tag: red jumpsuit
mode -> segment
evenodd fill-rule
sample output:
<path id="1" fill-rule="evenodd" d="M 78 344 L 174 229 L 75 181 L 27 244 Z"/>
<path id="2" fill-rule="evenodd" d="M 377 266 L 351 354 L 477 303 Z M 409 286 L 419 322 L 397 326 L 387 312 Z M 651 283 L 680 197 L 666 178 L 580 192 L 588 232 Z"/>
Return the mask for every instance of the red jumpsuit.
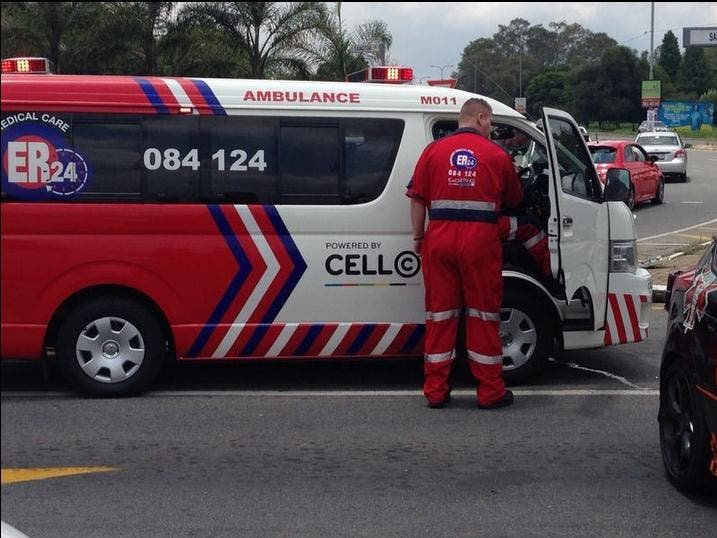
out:
<path id="1" fill-rule="evenodd" d="M 500 216 L 498 220 L 499 235 L 501 240 L 506 241 L 517 240 L 521 242 L 535 262 L 543 276 L 550 277 L 552 274 L 550 262 L 550 255 L 547 234 L 536 226 L 534 222 L 528 216 Z"/>
<path id="2" fill-rule="evenodd" d="M 426 324 L 424 359 L 424 393 L 430 404 L 446 401 L 450 393 L 449 376 L 455 353 L 455 343 L 461 310 L 465 307 L 466 323 L 466 347 L 471 372 L 478 382 L 477 397 L 479 405 L 489 405 L 504 398 L 505 388 L 502 373 L 502 343 L 499 336 L 500 312 L 503 291 L 501 242 L 499 237 L 498 214 L 502 206 L 515 207 L 522 199 L 522 190 L 511 160 L 502 148 L 471 129 L 459 129 L 454 134 L 431 143 L 421 154 L 406 195 L 426 205 L 429 219 L 422 250 L 422 266 L 425 288 Z"/>

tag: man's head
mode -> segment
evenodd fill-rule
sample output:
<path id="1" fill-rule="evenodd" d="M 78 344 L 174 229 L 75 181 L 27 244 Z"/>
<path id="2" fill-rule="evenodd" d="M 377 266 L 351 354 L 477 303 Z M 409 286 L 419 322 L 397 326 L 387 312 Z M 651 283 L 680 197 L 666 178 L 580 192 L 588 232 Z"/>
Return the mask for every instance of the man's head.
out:
<path id="1" fill-rule="evenodd" d="M 484 137 L 489 138 L 492 127 L 492 108 L 485 100 L 478 98 L 470 98 L 462 106 L 459 116 L 459 128 L 472 128 L 478 130 Z"/>

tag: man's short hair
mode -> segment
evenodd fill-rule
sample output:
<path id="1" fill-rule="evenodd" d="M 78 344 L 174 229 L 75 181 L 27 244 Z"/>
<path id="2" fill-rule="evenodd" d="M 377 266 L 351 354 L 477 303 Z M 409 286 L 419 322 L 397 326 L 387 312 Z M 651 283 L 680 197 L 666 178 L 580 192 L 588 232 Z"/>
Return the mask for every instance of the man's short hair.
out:
<path id="1" fill-rule="evenodd" d="M 459 116 L 459 122 L 468 118 L 478 116 L 479 113 L 487 113 L 492 114 L 492 108 L 487 101 L 481 98 L 469 98 L 462 106 Z"/>

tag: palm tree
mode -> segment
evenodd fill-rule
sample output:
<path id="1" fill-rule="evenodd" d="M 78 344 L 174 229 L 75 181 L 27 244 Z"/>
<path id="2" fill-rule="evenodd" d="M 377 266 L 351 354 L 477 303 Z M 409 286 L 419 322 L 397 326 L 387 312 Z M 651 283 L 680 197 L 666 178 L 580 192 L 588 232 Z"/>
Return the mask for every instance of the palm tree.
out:
<path id="1" fill-rule="evenodd" d="M 377 62 L 385 65 L 388 51 L 392 43 L 392 37 L 385 22 L 378 20 L 373 20 L 359 25 L 350 30 L 345 28 L 341 15 L 341 2 L 337 2 L 333 11 L 329 12 L 324 20 L 321 33 L 317 37 L 307 48 L 307 54 L 316 58 L 319 64 L 316 78 L 323 80 L 344 80 L 347 74 L 357 71 L 365 67 L 369 63 Z"/>
<path id="2" fill-rule="evenodd" d="M 26 56 L 40 56 L 48 58 L 52 63 L 56 72 L 74 72 L 74 60 L 80 53 L 80 44 L 85 27 L 96 25 L 99 18 L 100 6 L 95 2 L 2 2 L 1 6 L 2 12 L 2 57 L 21 55 Z"/>
<path id="3" fill-rule="evenodd" d="M 307 77 L 310 72 L 313 59 L 305 54 L 306 44 L 318 31 L 322 26 L 322 20 L 325 16 L 325 5 L 319 2 L 203 2 L 187 6 L 183 12 L 183 17 L 205 17 L 210 18 L 234 45 L 237 52 L 246 57 L 246 70 L 242 75 L 252 78 L 270 78 L 281 74 L 291 76 Z"/>

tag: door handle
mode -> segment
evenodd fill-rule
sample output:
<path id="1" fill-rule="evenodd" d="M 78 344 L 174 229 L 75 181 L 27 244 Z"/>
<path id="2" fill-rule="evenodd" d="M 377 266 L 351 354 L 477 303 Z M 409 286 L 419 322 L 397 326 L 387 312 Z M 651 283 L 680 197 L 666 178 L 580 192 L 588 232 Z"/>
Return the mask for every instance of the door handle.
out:
<path id="1" fill-rule="evenodd" d="M 573 221 L 572 217 L 568 216 L 564 216 L 563 215 L 562 220 L 563 227 L 572 227 L 573 225 Z"/>

